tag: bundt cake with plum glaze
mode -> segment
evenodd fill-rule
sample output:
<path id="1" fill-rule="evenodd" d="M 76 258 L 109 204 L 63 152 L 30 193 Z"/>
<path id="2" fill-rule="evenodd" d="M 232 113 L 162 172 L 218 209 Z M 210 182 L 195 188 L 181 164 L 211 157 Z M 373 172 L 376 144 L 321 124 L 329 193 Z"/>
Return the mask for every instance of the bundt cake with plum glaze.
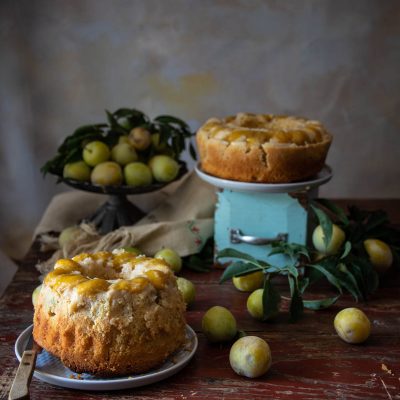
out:
<path id="1" fill-rule="evenodd" d="M 184 316 L 185 306 L 181 295 L 177 288 L 175 276 L 166 263 L 162 260 L 140 256 L 121 250 L 112 252 L 101 252 L 90 254 L 81 254 L 69 259 L 58 260 L 53 269 L 45 278 L 35 306 L 33 335 L 36 342 L 45 349 L 61 359 L 63 363 L 74 371 L 89 373 L 100 376 L 114 376 L 145 372 L 162 364 L 165 359 L 184 344 L 186 325 Z"/>

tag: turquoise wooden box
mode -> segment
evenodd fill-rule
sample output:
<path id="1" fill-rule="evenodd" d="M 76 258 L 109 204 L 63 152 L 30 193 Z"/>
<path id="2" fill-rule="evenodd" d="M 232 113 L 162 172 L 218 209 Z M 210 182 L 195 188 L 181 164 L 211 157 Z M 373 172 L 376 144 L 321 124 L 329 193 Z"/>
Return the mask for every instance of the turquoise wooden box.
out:
<path id="1" fill-rule="evenodd" d="M 270 242 L 281 240 L 302 244 L 306 244 L 307 232 L 307 210 L 301 205 L 297 199 L 285 193 L 261 193 L 239 192 L 224 189 L 218 192 L 218 200 L 215 215 L 215 228 L 214 235 L 216 252 L 229 247 L 250 254 L 257 259 L 266 260 L 274 264 L 281 264 L 286 260 L 279 255 L 268 257 L 271 247 Z"/>
<path id="2" fill-rule="evenodd" d="M 268 262 L 274 265 L 283 265 L 286 261 L 285 257 L 279 255 L 267 256 L 271 250 L 271 243 L 283 240 L 293 243 L 306 244 L 308 232 L 308 208 L 310 200 L 318 196 L 318 186 L 328 181 L 332 175 L 331 169 L 327 165 L 316 178 L 309 181 L 285 184 L 269 184 L 247 183 L 226 180 L 211 176 L 203 172 L 197 166 L 196 171 L 200 178 L 218 187 L 217 195 L 218 199 L 215 213 L 214 234 L 216 252 L 226 248 L 232 248 L 250 254 L 254 257 Z M 219 262 L 232 261 L 229 259 L 224 259 Z"/>

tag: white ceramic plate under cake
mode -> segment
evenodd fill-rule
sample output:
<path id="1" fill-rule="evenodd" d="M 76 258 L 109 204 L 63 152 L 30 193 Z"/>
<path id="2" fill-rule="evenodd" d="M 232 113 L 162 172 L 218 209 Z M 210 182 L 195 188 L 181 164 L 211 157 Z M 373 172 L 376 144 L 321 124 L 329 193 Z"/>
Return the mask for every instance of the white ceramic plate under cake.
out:
<path id="1" fill-rule="evenodd" d="M 304 190 L 319 186 L 329 181 L 332 177 L 332 170 L 330 166 L 326 165 L 323 168 L 315 177 L 307 181 L 303 181 L 290 183 L 256 183 L 235 181 L 219 178 L 208 174 L 202 171 L 199 163 L 195 168 L 197 175 L 203 180 L 210 184 L 220 188 L 243 192 L 276 193 L 286 193 Z"/>
<path id="2" fill-rule="evenodd" d="M 109 378 L 98 378 L 89 374 L 78 374 L 65 367 L 58 358 L 44 350 L 38 355 L 34 375 L 39 380 L 55 385 L 69 388 L 85 390 L 114 390 L 138 387 L 146 385 L 163 380 L 175 374 L 186 366 L 195 353 L 198 345 L 198 340 L 196 335 L 192 328 L 186 325 L 186 341 L 182 349 L 172 354 L 161 367 L 142 374 L 132 375 L 123 377 Z M 33 325 L 31 325 L 21 333 L 16 342 L 15 347 L 15 352 L 19 362 L 29 337 L 32 331 Z"/>

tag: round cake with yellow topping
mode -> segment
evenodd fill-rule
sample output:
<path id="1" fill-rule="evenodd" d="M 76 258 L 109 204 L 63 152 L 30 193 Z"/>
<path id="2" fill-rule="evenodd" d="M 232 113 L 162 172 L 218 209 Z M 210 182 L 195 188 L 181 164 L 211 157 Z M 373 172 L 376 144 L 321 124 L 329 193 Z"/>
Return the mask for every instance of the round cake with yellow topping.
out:
<path id="1" fill-rule="evenodd" d="M 184 316 L 185 306 L 176 284 L 176 279 L 170 268 L 163 260 L 134 255 L 123 250 L 112 252 L 101 252 L 90 254 L 81 254 L 69 259 L 58 260 L 53 269 L 45 278 L 35 306 L 33 335 L 36 342 L 49 352 L 58 357 L 68 367 L 74 371 L 94 374 L 100 376 L 114 376 L 145 372 L 163 363 L 165 359 L 184 344 L 186 325 Z"/>
<path id="2" fill-rule="evenodd" d="M 320 122 L 299 117 L 264 114 L 239 113 L 235 116 L 231 116 L 224 118 L 211 118 L 199 129 L 196 136 L 202 171 L 220 178 L 245 182 L 274 183 L 285 183 L 305 180 L 317 174 L 323 168 L 332 138 Z"/>

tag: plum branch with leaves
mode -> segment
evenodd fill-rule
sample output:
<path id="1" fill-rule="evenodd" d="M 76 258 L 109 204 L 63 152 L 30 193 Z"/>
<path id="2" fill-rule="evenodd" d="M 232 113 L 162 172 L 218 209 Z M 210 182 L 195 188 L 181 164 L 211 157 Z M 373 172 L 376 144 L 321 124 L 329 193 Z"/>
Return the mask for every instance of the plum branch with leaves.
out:
<path id="1" fill-rule="evenodd" d="M 331 241 L 334 224 L 338 224 L 345 234 L 346 239 L 335 254 L 314 258 L 315 250 L 309 247 L 294 243 L 280 242 L 273 244 L 268 256 L 276 254 L 284 255 L 287 261 L 283 266 L 272 265 L 265 260 L 256 259 L 250 255 L 231 248 L 221 250 L 217 255 L 217 259 L 230 258 L 236 259 L 225 270 L 220 279 L 220 284 L 232 278 L 246 275 L 261 270 L 264 274 L 264 280 L 262 301 L 263 307 L 263 321 L 271 319 L 279 310 L 282 297 L 277 287 L 272 280 L 279 275 L 287 277 L 290 293 L 290 321 L 296 321 L 301 317 L 305 308 L 313 310 L 318 310 L 332 306 L 343 293 L 350 293 L 356 301 L 365 300 L 378 288 L 379 278 L 364 247 L 364 241 L 369 238 L 377 238 L 385 241 L 390 247 L 395 259 L 398 265 L 400 250 L 400 232 L 389 225 L 387 214 L 383 211 L 363 211 L 354 206 L 350 206 L 347 216 L 344 210 L 328 200 L 320 199 L 310 206 L 313 211 L 323 232 L 323 240 L 326 248 Z M 323 279 L 327 280 L 337 291 L 337 296 L 314 300 L 305 300 L 304 295 L 307 288 Z"/>

